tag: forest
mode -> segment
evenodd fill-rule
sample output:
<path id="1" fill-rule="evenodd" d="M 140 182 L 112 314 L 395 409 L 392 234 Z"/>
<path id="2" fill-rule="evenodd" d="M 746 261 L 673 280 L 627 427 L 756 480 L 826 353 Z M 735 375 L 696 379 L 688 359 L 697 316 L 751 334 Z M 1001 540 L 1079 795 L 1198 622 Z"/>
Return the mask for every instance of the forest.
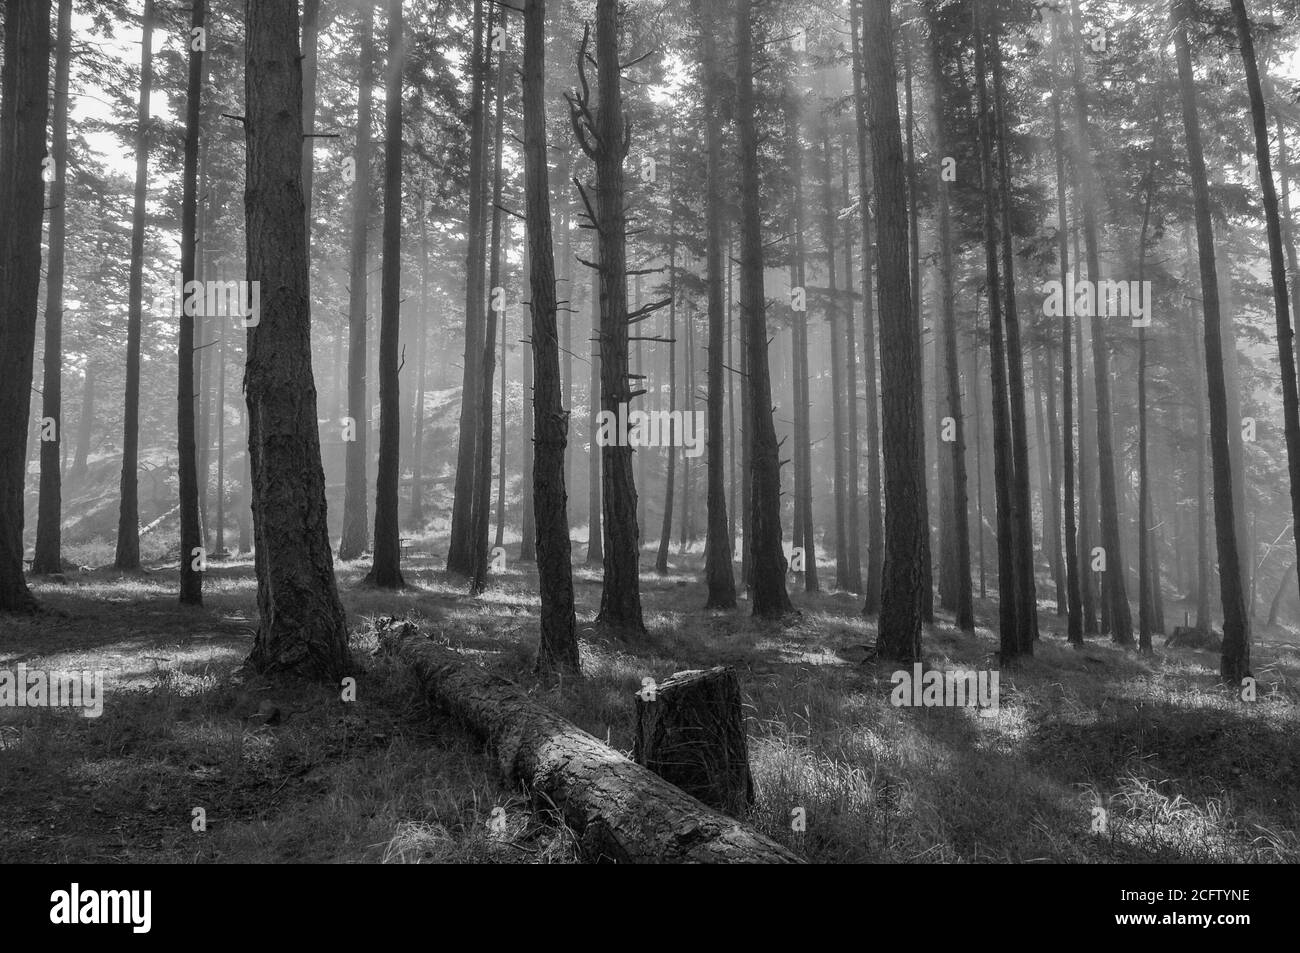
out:
<path id="1" fill-rule="evenodd" d="M 1300 278 L 1291 210 L 1300 124 L 1300 3 L 1295 0 L 4 0 L 0 80 L 0 863 L 1294 863 L 1300 860 L 1300 411 L 1295 344 Z"/>

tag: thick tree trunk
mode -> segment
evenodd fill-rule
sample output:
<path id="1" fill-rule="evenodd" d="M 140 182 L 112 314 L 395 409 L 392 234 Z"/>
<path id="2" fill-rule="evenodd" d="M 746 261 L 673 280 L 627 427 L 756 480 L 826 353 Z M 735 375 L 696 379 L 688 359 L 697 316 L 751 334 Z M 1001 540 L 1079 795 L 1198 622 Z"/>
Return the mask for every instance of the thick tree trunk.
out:
<path id="1" fill-rule="evenodd" d="M 602 563 L 604 558 L 601 498 L 602 455 L 597 439 L 597 421 L 599 412 L 601 372 L 600 367 L 601 358 L 599 334 L 599 276 L 593 270 L 589 307 L 591 352 L 588 397 L 588 541 L 586 561 L 589 565 Z"/>
<path id="2" fill-rule="evenodd" d="M 483 153 L 486 147 L 486 76 L 490 61 L 490 50 L 484 40 L 483 0 L 474 0 L 469 165 L 469 201 L 468 206 L 465 317 L 465 347 L 456 472 L 449 546 L 446 567 L 449 572 L 465 576 L 473 575 L 473 501 L 478 454 L 480 377 L 485 330 L 485 233 L 486 173 Z"/>
<path id="3" fill-rule="evenodd" d="M 782 549 L 779 450 L 775 434 L 766 332 L 763 251 L 759 197 L 758 137 L 753 72 L 752 0 L 738 0 L 736 24 L 736 123 L 740 154 L 741 234 L 741 314 L 746 327 L 747 364 L 745 368 L 749 394 L 748 420 L 751 432 L 751 517 L 746 539 L 753 533 L 751 553 L 753 615 L 766 618 L 782 617 L 792 610 L 785 583 L 786 561 Z"/>
<path id="4" fill-rule="evenodd" d="M 859 210 L 862 224 L 862 274 L 864 377 L 867 470 L 866 507 L 867 559 L 864 614 L 871 616 L 879 613 L 883 567 L 884 541 L 882 521 L 879 410 L 878 406 L 879 382 L 877 372 L 873 282 L 873 268 L 875 245 L 872 234 L 870 207 L 869 149 L 864 84 L 865 77 L 859 19 L 860 4 L 866 0 L 850 0 L 858 157 Z"/>
<path id="5" fill-rule="evenodd" d="M 3 62 L 0 72 L 0 226 L 0 611 L 30 612 L 39 608 L 25 581 L 23 560 L 24 486 L 26 473 L 28 425 L 40 280 L 43 207 L 42 159 L 46 152 L 46 125 L 49 108 L 50 5 L 33 0 L 8 0 L 5 8 Z"/>
<path id="6" fill-rule="evenodd" d="M 1250 673 L 1250 622 L 1246 609 L 1234 517 L 1228 428 L 1236 426 L 1227 419 L 1227 399 L 1220 328 L 1219 297 L 1211 214 L 1186 23 L 1190 15 L 1185 0 L 1175 0 L 1173 12 L 1175 42 L 1188 157 L 1195 207 L 1204 321 L 1205 356 L 1210 406 L 1210 429 L 1213 466 L 1215 518 L 1223 621 L 1223 637 L 1220 674 L 1226 683 L 1235 686 Z"/>
<path id="7" fill-rule="evenodd" d="M 348 325 L 349 331 L 347 407 L 349 426 L 345 431 L 345 484 L 342 532 L 339 548 L 339 560 L 355 560 L 364 553 L 370 540 L 366 493 L 368 458 L 367 451 L 370 411 L 367 395 L 367 351 L 369 324 L 367 318 L 367 243 L 371 193 L 370 184 L 372 72 L 375 55 L 373 45 L 373 6 L 368 3 L 361 7 L 358 108 L 354 178 L 352 185 L 352 215 L 349 260 L 349 294 Z"/>
<path id="8" fill-rule="evenodd" d="M 557 306 L 552 241 L 546 129 L 545 80 L 545 0 L 526 0 L 523 63 L 523 135 L 531 322 L 530 349 L 534 368 L 533 417 L 536 439 L 531 479 L 537 526 L 536 550 L 541 603 L 539 645 L 536 666 L 538 673 L 562 672 L 576 676 L 580 671 L 571 569 L 571 556 L 564 468 L 569 416 L 561 401 L 562 391 L 556 321 Z"/>
<path id="9" fill-rule="evenodd" d="M 301 180 L 301 83 L 296 6 L 280 4 L 248 4 L 245 19 L 246 52 L 245 73 L 247 164 L 245 192 L 248 276 L 263 290 L 257 324 L 249 329 L 244 388 L 248 406 L 259 624 L 249 662 L 263 674 L 292 674 L 335 681 L 350 668 L 345 618 L 335 583 L 326 519 L 325 487 L 319 447 L 316 394 L 311 363 L 309 290 Z"/>
<path id="10" fill-rule="evenodd" d="M 307 255 L 309 266 L 311 261 L 312 201 L 314 170 L 314 138 L 317 92 L 318 66 L 318 50 L 321 0 L 303 0 L 302 32 L 303 76 L 303 126 L 305 139 L 302 168 L 303 194 L 307 242 Z"/>
<path id="11" fill-rule="evenodd" d="M 799 858 L 753 829 L 708 807 L 649 770 L 615 752 L 507 681 L 492 675 L 455 652 L 422 638 L 410 622 L 385 632 L 383 643 L 414 671 L 430 701 L 468 726 L 491 748 L 510 783 L 520 783 L 533 793 L 538 805 L 561 812 L 565 824 L 578 836 L 581 852 L 590 861 L 628 863 L 800 863 Z"/>
<path id="12" fill-rule="evenodd" d="M 524 339 L 529 349 L 521 360 L 522 391 L 521 396 L 521 494 L 522 498 L 521 539 L 518 560 L 523 563 L 536 562 L 537 542 L 537 520 L 533 494 L 530 490 L 532 475 L 535 465 L 535 428 L 530 404 L 535 400 L 531 321 L 526 320 L 523 327 Z M 524 239 L 521 286 L 531 295 L 531 262 L 528 236 L 526 230 Z M 531 298 L 522 304 L 521 312 L 524 319 L 530 316 Z M 522 192 L 526 201 L 528 182 L 525 169 Z M 552 296 L 556 295 L 552 276 Z M 555 266 L 552 259 L 552 275 Z"/>
<path id="13" fill-rule="evenodd" d="M 195 438 L 194 320 L 182 305 L 178 309 L 178 391 L 177 395 L 178 473 L 180 512 L 180 585 L 179 600 L 182 605 L 202 604 L 202 569 L 204 564 L 201 560 L 203 543 L 200 519 Z M 182 288 L 194 279 L 197 230 L 197 187 L 204 44 L 192 39 L 189 45 L 186 120 L 182 183 L 181 272 Z M 204 36 L 205 0 L 191 0 L 191 37 Z"/>
<path id="14" fill-rule="evenodd" d="M 61 477 L 60 450 L 63 445 L 64 422 L 61 404 L 63 299 L 66 222 L 65 210 L 68 118 L 68 93 L 71 53 L 72 0 L 59 0 L 58 5 L 52 144 L 54 175 L 50 190 L 49 256 L 47 268 L 42 400 L 42 422 L 53 421 L 52 433 L 41 431 L 39 500 L 34 557 L 31 570 L 33 574 L 61 573 Z"/>
<path id="15" fill-rule="evenodd" d="M 72 464 L 68 473 L 68 482 L 78 484 L 85 478 L 89 451 L 93 430 L 96 401 L 96 379 L 98 369 L 91 359 L 87 358 L 83 374 L 81 408 L 78 421 L 77 435 Z"/>
<path id="16" fill-rule="evenodd" d="M 135 173 L 128 295 L 128 314 L 125 399 L 123 410 L 123 434 L 117 542 L 114 567 L 120 570 L 138 570 L 140 566 L 138 485 L 140 374 L 143 297 L 143 270 L 149 141 L 148 136 L 149 106 L 153 73 L 152 56 L 153 0 L 145 0 L 142 24 L 141 81 L 136 122 Z"/>
<path id="17" fill-rule="evenodd" d="M 707 228 L 708 329 L 707 408 L 707 528 L 705 574 L 708 591 L 705 607 L 709 609 L 733 609 L 737 603 L 724 477 L 725 434 L 723 428 L 724 371 L 723 362 L 723 341 L 726 318 L 724 293 L 723 230 L 725 211 L 722 193 L 722 86 L 724 78 L 718 65 L 717 38 L 722 26 L 712 4 L 704 0 L 700 49 L 701 63 L 710 78 L 705 89 L 706 126 Z"/>
<path id="18" fill-rule="evenodd" d="M 886 556 L 877 644 L 879 656 L 906 664 L 919 660 L 927 578 L 924 436 L 917 424 L 922 396 L 919 343 L 909 284 L 906 190 L 894 64 L 890 0 L 869 0 L 864 4 L 863 41 L 866 65 L 867 116 L 870 135 L 880 239 L 881 386 L 885 475 L 885 518 Z"/>
<path id="19" fill-rule="evenodd" d="M 398 510 L 398 487 L 400 476 L 400 429 L 399 348 L 401 293 L 400 285 L 402 202 L 401 170 L 402 152 L 402 104 L 401 100 L 403 49 L 401 0 L 389 0 L 387 31 L 388 64 L 386 81 L 383 246 L 379 358 L 380 426 L 372 568 L 366 578 L 367 583 L 382 588 L 400 588 L 405 586 L 400 567 L 401 550 Z"/>
<path id="20" fill-rule="evenodd" d="M 417 393 L 413 418 L 412 453 L 412 476 L 409 521 L 415 531 L 422 530 L 425 521 L 424 502 L 424 473 L 423 469 L 426 391 L 428 356 L 428 344 L 431 304 L 428 290 L 429 280 L 429 246 L 427 204 L 425 196 L 421 192 L 420 242 L 421 286 L 417 338 Z"/>
<path id="21" fill-rule="evenodd" d="M 1138 351 L 1139 471 L 1138 529 L 1139 609 L 1139 649 L 1145 655 L 1153 654 L 1151 635 L 1154 625 L 1150 552 L 1150 475 L 1148 453 L 1147 356 L 1146 328 L 1140 326 Z M 1153 156 L 1146 174 L 1146 193 L 1138 250 L 1138 264 L 1137 275 L 1138 287 L 1143 287 L 1151 208 L 1154 194 L 1155 160 Z"/>

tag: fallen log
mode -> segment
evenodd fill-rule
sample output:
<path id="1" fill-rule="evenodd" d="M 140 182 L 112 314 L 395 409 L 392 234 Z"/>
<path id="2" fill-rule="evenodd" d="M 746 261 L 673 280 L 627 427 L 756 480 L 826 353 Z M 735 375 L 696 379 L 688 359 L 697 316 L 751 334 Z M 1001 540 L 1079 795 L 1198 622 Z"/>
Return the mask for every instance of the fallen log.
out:
<path id="1" fill-rule="evenodd" d="M 511 681 L 492 673 L 447 647 L 433 643 L 411 622 L 386 619 L 379 623 L 380 647 L 411 667 L 432 704 L 454 716 L 489 744 L 508 780 L 524 784 L 537 804 L 554 807 L 577 835 L 583 858 L 598 862 L 643 863 L 803 863 L 795 854 L 748 826 L 714 810 L 609 747 L 525 693 Z"/>

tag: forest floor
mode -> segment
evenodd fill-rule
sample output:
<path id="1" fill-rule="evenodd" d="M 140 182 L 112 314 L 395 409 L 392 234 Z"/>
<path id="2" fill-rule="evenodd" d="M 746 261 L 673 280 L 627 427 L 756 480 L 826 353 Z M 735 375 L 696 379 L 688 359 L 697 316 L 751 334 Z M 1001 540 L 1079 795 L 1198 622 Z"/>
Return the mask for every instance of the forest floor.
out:
<path id="1" fill-rule="evenodd" d="M 1093 635 L 1082 650 L 1068 647 L 1050 601 L 1042 601 L 1042 638 L 1033 658 L 1001 676 L 999 709 L 892 707 L 891 664 L 870 659 L 875 631 L 849 593 L 791 593 L 801 617 L 789 626 L 753 622 L 743 599 L 738 613 L 706 613 L 698 552 L 678 559 L 670 575 L 642 577 L 648 636 L 634 645 L 592 629 L 600 591 L 599 567 L 574 567 L 585 679 L 535 691 L 586 730 L 626 753 L 632 748 L 633 695 L 645 678 L 723 663 L 735 667 L 747 698 L 756 799 L 751 822 L 813 862 L 1300 862 L 1300 714 L 1300 638 L 1289 628 L 1257 629 L 1252 649 L 1259 697 L 1248 703 L 1218 683 L 1216 653 L 1173 647 L 1147 659 Z M 126 577 L 104 569 L 34 586 L 53 616 L 0 619 L 0 669 L 104 670 L 108 701 L 98 719 L 54 709 L 0 708 L 0 862 L 574 862 L 574 837 L 537 819 L 519 791 L 508 790 L 482 744 L 424 706 L 410 674 L 373 655 L 375 618 L 391 615 L 422 619 L 436 635 L 530 689 L 538 604 L 535 574 L 514 568 L 478 599 L 447 580 L 434 557 L 412 552 L 403 566 L 410 589 L 396 594 L 359 588 L 364 562 L 337 566 L 357 663 L 357 701 L 342 704 L 339 689 L 275 687 L 235 675 L 251 644 L 256 605 L 251 559 L 209 564 L 203 608 L 177 606 L 175 563 Z M 923 637 L 927 665 L 986 670 L 996 664 L 997 635 L 985 626 L 966 636 L 942 618 Z M 506 809 L 507 831 L 494 836 L 487 823 L 497 805 Z M 978 602 L 980 623 L 996 620 L 996 604 Z M 792 830 L 795 809 L 802 808 L 806 830 Z M 196 831 L 195 808 L 203 808 L 206 830 Z"/>

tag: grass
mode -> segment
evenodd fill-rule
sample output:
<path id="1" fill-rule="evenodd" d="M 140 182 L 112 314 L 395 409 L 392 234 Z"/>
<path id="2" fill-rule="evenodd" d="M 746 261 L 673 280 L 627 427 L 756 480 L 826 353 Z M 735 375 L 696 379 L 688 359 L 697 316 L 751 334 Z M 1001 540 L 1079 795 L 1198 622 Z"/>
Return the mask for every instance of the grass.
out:
<path id="1" fill-rule="evenodd" d="M 1256 702 L 1217 684 L 1217 657 L 1199 650 L 1169 649 L 1147 659 L 1093 636 L 1082 650 L 1071 649 L 1046 603 L 1035 657 L 1002 674 L 999 710 L 984 717 L 969 708 L 895 708 L 889 702 L 894 665 L 869 658 L 876 632 L 851 594 L 792 594 L 801 616 L 790 627 L 754 622 L 746 613 L 704 612 L 698 553 L 680 557 L 671 575 L 642 577 L 648 636 L 631 643 L 595 629 L 600 571 L 575 566 L 584 680 L 538 686 L 529 674 L 536 638 L 536 576 L 514 567 L 477 599 L 438 571 L 429 540 L 416 539 L 403 570 L 411 589 L 394 594 L 359 587 L 364 561 L 337 566 L 358 668 L 357 701 L 344 704 L 335 688 L 269 685 L 236 673 L 251 644 L 256 593 L 250 560 L 211 563 L 201 610 L 175 605 L 175 564 L 139 576 L 97 571 L 37 585 L 39 597 L 63 616 L 0 620 L 0 668 L 103 669 L 108 693 L 104 716 L 91 720 L 58 710 L 0 709 L 0 861 L 323 862 L 574 862 L 574 836 L 531 813 L 478 742 L 424 706 L 409 675 L 372 654 L 374 618 L 410 615 L 482 663 L 523 684 L 588 731 L 625 753 L 632 749 L 633 694 L 646 676 L 661 680 L 675 671 L 724 663 L 736 668 L 749 705 L 750 755 L 757 791 L 751 822 L 808 859 L 819 862 L 1296 862 L 1300 757 L 1296 634 L 1279 628 L 1255 633 Z M 979 668 L 995 665 L 996 633 L 984 628 L 967 636 L 942 617 L 923 639 L 929 666 Z M 281 714 L 271 725 L 258 712 L 268 698 Z M 996 619 L 996 604 L 979 603 L 978 618 Z M 206 831 L 194 831 L 194 808 L 205 812 Z"/>

